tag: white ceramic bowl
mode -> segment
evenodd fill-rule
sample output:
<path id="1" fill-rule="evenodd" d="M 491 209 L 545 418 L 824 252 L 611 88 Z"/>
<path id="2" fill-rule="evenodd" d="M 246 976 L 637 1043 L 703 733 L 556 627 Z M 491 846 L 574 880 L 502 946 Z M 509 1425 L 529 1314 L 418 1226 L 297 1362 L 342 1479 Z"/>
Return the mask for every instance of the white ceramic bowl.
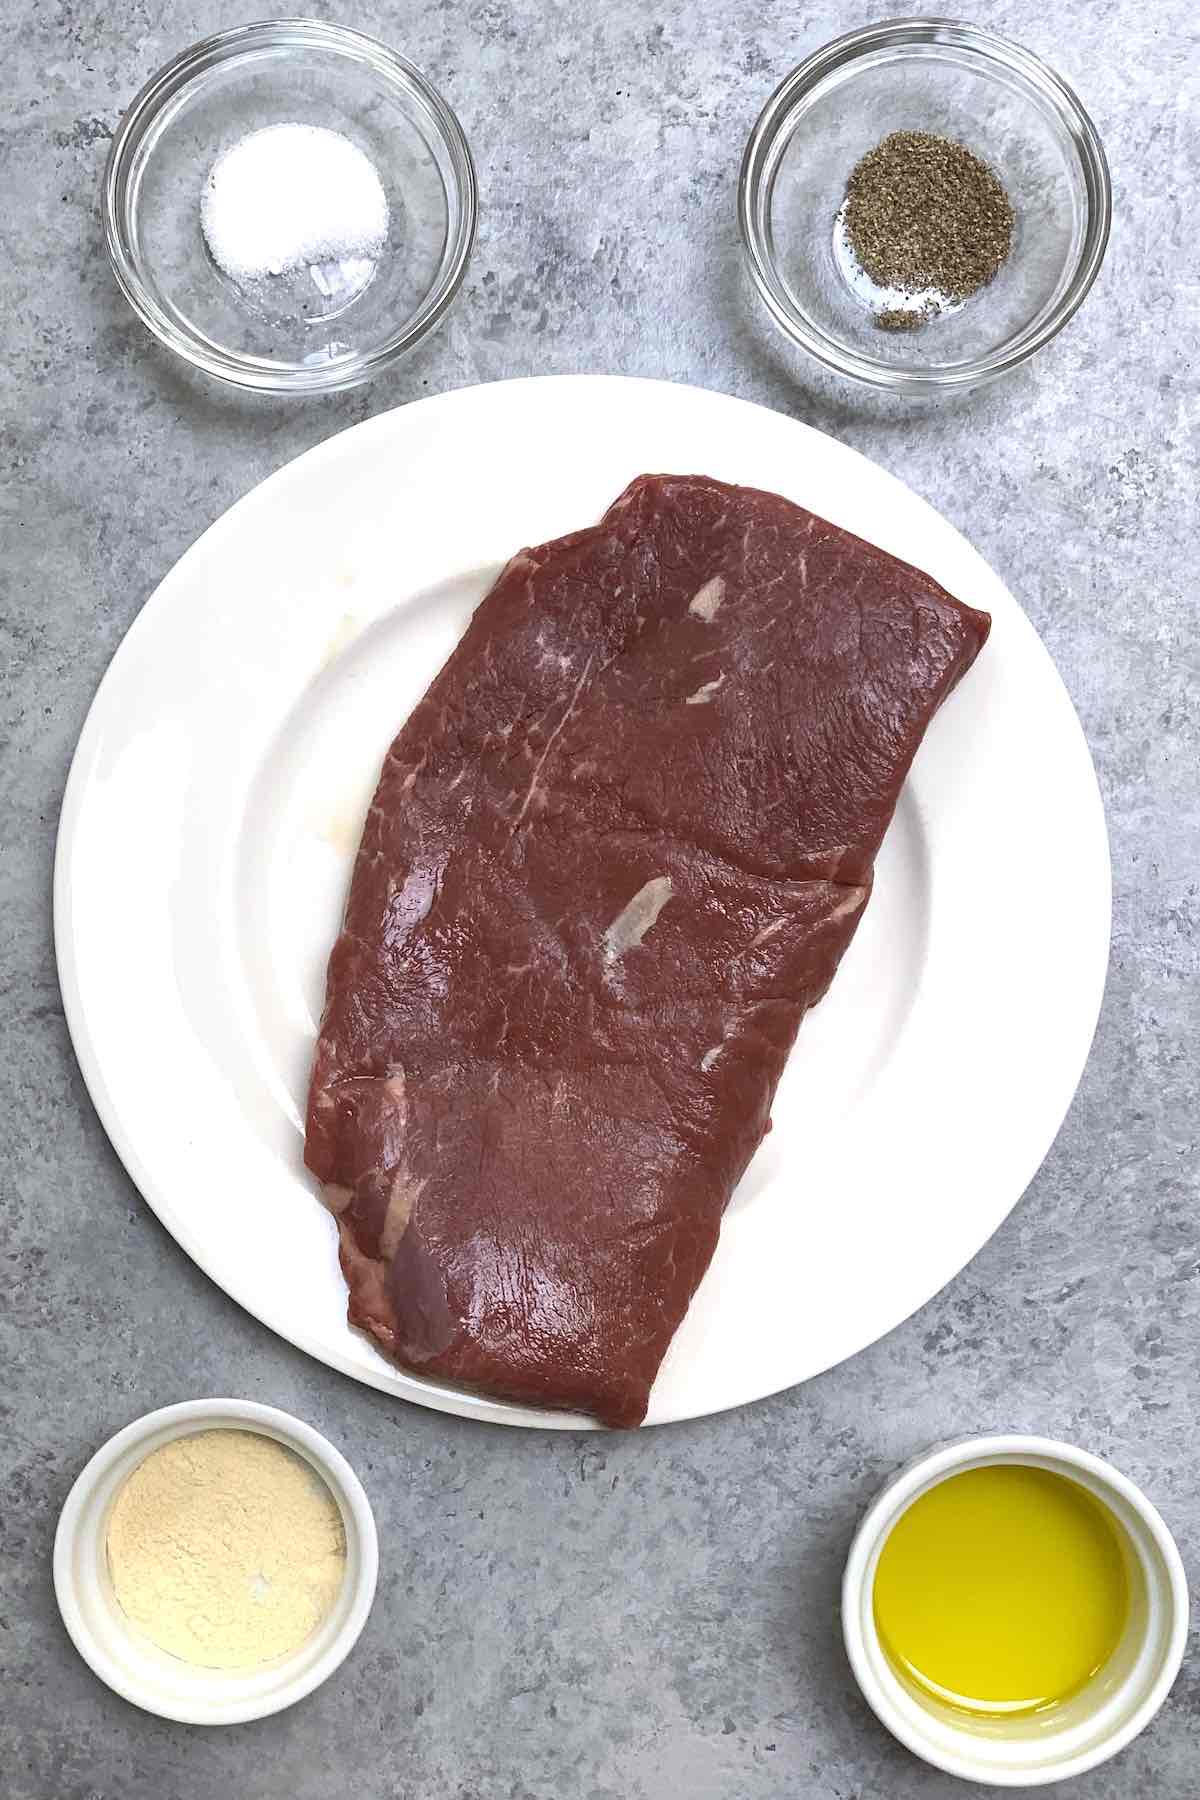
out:
<path id="1" fill-rule="evenodd" d="M 1128 1479 L 1099 1458 L 1069 1444 L 1035 1436 L 999 1435 L 964 1439 L 924 1454 L 901 1469 L 873 1502 L 854 1539 L 845 1570 L 842 1599 L 844 1639 L 852 1668 L 864 1695 L 883 1724 L 916 1755 L 956 1776 L 997 1786 L 1034 1787 L 1082 1773 L 1116 1754 L 1142 1730 L 1163 1702 L 1181 1665 L 1188 1628 L 1188 1590 L 1179 1551 L 1163 1520 L 1144 1494 Z M 886 1538 L 902 1513 L 922 1494 L 952 1474 L 997 1463 L 1018 1463 L 1048 1470 L 1077 1481 L 1109 1509 L 1123 1538 L 1133 1597 L 1125 1636 L 1109 1663 L 1081 1693 L 1050 1714 L 960 1723 L 947 1711 L 935 1713 L 899 1681 L 881 1646 L 874 1623 L 873 1592 L 876 1568 Z"/>
<path id="2" fill-rule="evenodd" d="M 312 1427 L 278 1409 L 242 1400 L 218 1398 L 180 1403 L 143 1416 L 116 1434 L 92 1458 L 77 1479 L 64 1506 L 56 1535 L 53 1566 L 56 1594 L 65 1625 L 78 1651 L 96 1674 L 125 1699 L 159 1716 L 187 1723 L 226 1725 L 266 1716 L 290 1706 L 318 1687 L 344 1660 L 360 1634 L 373 1602 L 378 1568 L 377 1534 L 367 1495 L 346 1459 Z M 296 1653 L 250 1671 L 199 1669 L 162 1651 L 132 1629 L 113 1593 L 106 1555 L 107 1524 L 118 1492 L 137 1466 L 152 1452 L 175 1438 L 210 1429 L 253 1430 L 276 1440 L 309 1462 L 327 1485 L 341 1511 L 346 1537 L 346 1571 L 341 1594 L 320 1626 Z"/>

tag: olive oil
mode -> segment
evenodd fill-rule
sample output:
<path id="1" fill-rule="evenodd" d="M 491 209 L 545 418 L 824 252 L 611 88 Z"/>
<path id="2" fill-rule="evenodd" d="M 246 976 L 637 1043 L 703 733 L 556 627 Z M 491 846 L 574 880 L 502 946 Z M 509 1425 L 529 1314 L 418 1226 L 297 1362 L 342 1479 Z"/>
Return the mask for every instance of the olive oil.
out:
<path id="1" fill-rule="evenodd" d="M 997 1464 L 961 1472 L 932 1487 L 903 1513 L 885 1541 L 874 1582 L 874 1616 L 882 1647 L 899 1675 L 926 1697 L 981 1716 L 1013 1715 L 1040 1711 L 1067 1700 L 1102 1669 L 1121 1639 L 1129 1611 L 1129 1578 L 1118 1526 L 1109 1511 L 1080 1484 L 1049 1471 L 1020 1464 Z"/>

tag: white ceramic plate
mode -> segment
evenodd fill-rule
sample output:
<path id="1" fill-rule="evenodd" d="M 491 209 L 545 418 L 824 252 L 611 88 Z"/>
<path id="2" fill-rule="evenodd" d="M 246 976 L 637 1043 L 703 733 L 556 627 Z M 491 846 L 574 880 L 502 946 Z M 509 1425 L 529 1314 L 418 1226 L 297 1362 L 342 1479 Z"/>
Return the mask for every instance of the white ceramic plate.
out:
<path id="1" fill-rule="evenodd" d="M 861 1349 L 909 1315 L 961 1269 L 1018 1200 L 1054 1140 L 1086 1059 L 1101 999 L 1110 930 L 1110 874 L 1101 804 L 1086 745 L 1066 692 L 1034 630 L 998 578 L 955 530 L 898 481 L 841 444 L 767 410 L 701 390 L 622 378 L 581 377 L 509 382 L 444 394 L 373 419 L 302 456 L 231 509 L 181 559 L 136 620 L 107 673 L 83 730 L 64 801 L 54 893 L 58 960 L 68 1022 L 93 1100 L 134 1181 L 179 1243 L 230 1295 L 295 1344 L 363 1381 L 434 1408 L 515 1424 L 582 1424 L 483 1399 L 401 1373 L 347 1325 L 333 1226 L 302 1167 L 301 1115 L 324 975 L 368 798 L 385 749 L 509 553 L 591 521 L 641 471 L 699 472 L 778 491 L 917 564 L 995 620 L 990 644 L 928 732 L 878 862 L 875 896 L 829 996 L 806 1022 L 775 1103 L 775 1126 L 730 1205 L 718 1253 L 658 1377 L 649 1422 L 705 1415 L 795 1384 Z"/>

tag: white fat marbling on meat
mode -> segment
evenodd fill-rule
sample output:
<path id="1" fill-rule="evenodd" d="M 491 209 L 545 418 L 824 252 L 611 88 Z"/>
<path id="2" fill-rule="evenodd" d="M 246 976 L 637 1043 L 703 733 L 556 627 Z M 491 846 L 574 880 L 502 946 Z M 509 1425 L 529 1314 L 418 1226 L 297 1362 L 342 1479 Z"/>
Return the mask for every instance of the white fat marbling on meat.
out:
<path id="1" fill-rule="evenodd" d="M 394 1067 L 391 1073 L 381 1084 L 381 1099 L 385 1104 L 379 1108 L 379 1123 L 381 1131 L 381 1163 L 386 1167 L 397 1167 L 401 1162 L 406 1140 L 409 1110 L 407 1103 L 405 1075 L 402 1068 Z"/>
<path id="2" fill-rule="evenodd" d="M 711 1047 L 705 1052 L 700 1061 L 700 1068 L 702 1072 L 708 1072 L 715 1063 L 722 1053 L 724 1046 L 723 1042 Z"/>
<path id="3" fill-rule="evenodd" d="M 325 1204 L 330 1211 L 336 1216 L 344 1212 L 353 1198 L 353 1190 L 349 1187 L 334 1183 L 324 1183 L 322 1191 Z"/>
<path id="4" fill-rule="evenodd" d="M 435 899 L 441 870 L 417 866 L 410 870 L 402 885 L 389 893 L 386 918 L 384 922 L 384 939 L 390 946 L 399 943 L 428 916 Z M 400 1077 L 400 1100 L 403 1101 L 403 1077 Z"/>
<path id="5" fill-rule="evenodd" d="M 527 791 L 510 833 L 510 841 L 520 827 L 531 805 L 540 795 L 540 780 L 543 768 L 558 738 L 576 711 L 584 687 L 596 658 L 594 653 L 588 657 L 570 698 L 556 726 L 549 736 L 533 771 Z"/>
<path id="6" fill-rule="evenodd" d="M 393 1176 L 390 1187 L 388 1204 L 381 1229 L 379 1243 L 380 1256 L 385 1260 L 391 1261 L 409 1223 L 425 1183 L 424 1179 L 414 1179 L 406 1169 L 400 1168 Z"/>
<path id="7" fill-rule="evenodd" d="M 350 1289 L 357 1322 L 369 1319 L 371 1331 L 389 1348 L 395 1347 L 396 1334 L 390 1322 L 394 1316 L 386 1285 L 387 1266 L 382 1258 L 370 1257 L 359 1248 L 352 1229 L 344 1219 L 338 1219 L 342 1264 Z"/>
<path id="8" fill-rule="evenodd" d="M 673 894 L 672 882 L 669 877 L 661 876 L 652 879 L 643 885 L 609 926 L 604 935 L 604 956 L 606 964 L 611 965 L 640 944 Z"/>
<path id="9" fill-rule="evenodd" d="M 790 915 L 785 914 L 770 922 L 758 932 L 747 947 L 748 951 L 756 950 L 779 932 L 788 922 Z"/>
<path id="10" fill-rule="evenodd" d="M 725 592 L 725 581 L 723 576 L 717 575 L 705 583 L 695 594 L 689 604 L 688 611 L 708 623 L 714 618 L 723 600 Z"/>
<path id="11" fill-rule="evenodd" d="M 846 898 L 829 914 L 827 923 L 832 924 L 848 916 L 862 907 L 868 897 L 869 889 L 863 886 L 848 889 Z"/>
<path id="12" fill-rule="evenodd" d="M 690 705 L 704 704 L 710 701 L 723 684 L 725 679 L 725 675 L 723 671 L 711 680 L 703 684 L 686 698 L 685 704 Z"/>
<path id="13" fill-rule="evenodd" d="M 428 761 L 428 749 L 425 749 L 418 760 L 406 773 L 401 784 L 401 792 L 407 794 L 411 792 Z M 381 817 L 385 816 L 382 809 L 373 804 L 371 811 L 379 813 Z"/>
<path id="14" fill-rule="evenodd" d="M 828 915 L 823 924 L 832 925 L 861 908 L 867 898 L 869 890 L 865 887 L 849 887 L 846 891 L 846 896 Z M 770 922 L 757 932 L 741 954 L 749 954 L 763 946 L 788 924 L 793 915 L 785 913 Z"/>
<path id="15" fill-rule="evenodd" d="M 539 665 L 543 667 L 554 665 L 563 674 L 569 674 L 573 667 L 573 660 L 570 655 L 560 651 L 549 641 L 545 630 L 538 630 L 535 641 L 539 654 Z"/>

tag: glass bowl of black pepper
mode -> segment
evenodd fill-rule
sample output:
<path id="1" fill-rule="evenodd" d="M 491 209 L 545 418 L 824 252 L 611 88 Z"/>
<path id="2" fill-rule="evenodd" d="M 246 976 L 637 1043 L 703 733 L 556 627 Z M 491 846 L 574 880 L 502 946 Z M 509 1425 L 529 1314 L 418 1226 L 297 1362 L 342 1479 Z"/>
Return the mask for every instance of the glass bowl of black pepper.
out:
<path id="1" fill-rule="evenodd" d="M 790 337 L 832 370 L 879 388 L 917 395 L 958 390 L 992 379 L 1027 359 L 1061 330 L 1083 301 L 1104 259 L 1111 219 L 1111 183 L 1097 129 L 1068 85 L 1035 55 L 996 33 L 947 19 L 890 20 L 840 37 L 808 58 L 785 79 L 762 112 L 745 150 L 739 187 L 739 218 L 750 274 L 771 315 Z"/>

